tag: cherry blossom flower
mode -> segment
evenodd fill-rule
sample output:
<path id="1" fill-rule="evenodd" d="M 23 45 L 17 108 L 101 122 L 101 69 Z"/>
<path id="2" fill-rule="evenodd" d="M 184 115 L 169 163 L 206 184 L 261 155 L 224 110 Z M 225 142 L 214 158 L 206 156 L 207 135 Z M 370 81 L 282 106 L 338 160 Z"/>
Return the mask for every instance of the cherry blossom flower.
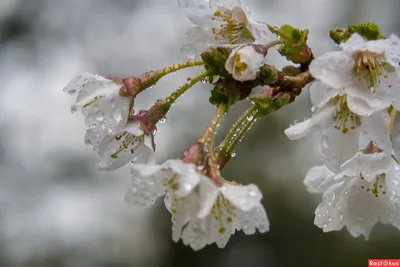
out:
<path id="1" fill-rule="evenodd" d="M 234 44 L 260 42 L 266 42 L 269 36 L 267 25 L 252 19 L 251 15 L 247 8 L 243 7 L 240 0 L 177 0 L 181 9 L 196 26 L 189 29 L 186 33 L 186 42 L 182 48 L 191 58 L 196 54 L 196 49 L 203 50 L 207 45 L 214 44 Z"/>
<path id="2" fill-rule="evenodd" d="M 337 150 L 336 156 L 338 155 L 336 166 L 331 171 L 337 171 L 338 166 L 356 153 L 360 147 L 362 148 L 368 145 L 372 141 L 386 151 L 392 148 L 389 131 L 390 118 L 386 109 L 380 110 L 368 115 L 356 113 L 353 109 L 349 102 L 350 97 L 343 90 L 334 89 L 319 82 L 315 82 L 310 87 L 310 94 L 313 106 L 312 109 L 313 113 L 311 118 L 295 124 L 285 130 L 285 134 L 292 140 L 302 138 L 307 135 L 317 133 L 322 135 L 322 150 L 324 157 L 330 157 L 329 151 Z"/>
<path id="3" fill-rule="evenodd" d="M 148 133 L 142 129 L 140 122 L 132 122 L 125 125 L 121 132 L 114 135 L 107 135 L 99 145 L 99 153 L 100 159 L 97 165 L 100 170 L 105 170 L 110 171 L 115 170 L 123 166 L 132 161 L 136 163 L 154 163 L 156 159 L 155 156 L 154 134 Z"/>
<path id="4" fill-rule="evenodd" d="M 199 250 L 209 244 L 216 243 L 220 248 L 224 247 L 235 230 L 243 230 L 245 234 L 254 234 L 257 228 L 261 233 L 269 230 L 269 222 L 264 209 L 261 204 L 262 194 L 256 186 L 251 184 L 246 186 L 226 182 L 220 187 L 207 177 L 202 174 L 194 164 L 184 162 L 180 160 L 170 160 L 160 165 L 144 165 L 136 164 L 132 166 L 133 180 L 133 188 L 127 192 L 127 201 L 131 203 L 149 206 L 160 196 L 166 195 L 165 200 L 166 206 L 173 216 L 173 241 L 178 242 L 181 238 L 185 245 L 189 245 L 195 250 Z"/>
<path id="5" fill-rule="evenodd" d="M 260 67 L 265 63 L 265 59 L 264 55 L 257 51 L 255 47 L 251 45 L 239 47 L 232 51 L 226 62 L 225 67 L 229 74 L 231 74 L 235 80 L 243 82 L 245 81 L 254 80 L 256 77 Z"/>
<path id="6" fill-rule="evenodd" d="M 400 169 L 396 164 L 390 172 L 378 175 L 372 180 L 368 180 L 360 174 L 352 176 L 338 176 L 330 171 L 326 166 L 321 166 L 313 167 L 306 176 L 305 183 L 310 191 L 316 193 L 323 193 L 323 201 L 317 208 L 315 212 L 315 219 L 314 223 L 325 232 L 336 231 L 341 230 L 345 225 L 352 236 L 357 237 L 362 234 L 368 239 L 370 232 L 375 224 L 379 222 L 386 224 L 391 224 L 400 230 L 400 202 L 398 198 L 400 194 Z"/>
<path id="7" fill-rule="evenodd" d="M 70 83 L 63 90 L 72 95 L 77 94 L 76 101 L 71 107 L 71 112 L 75 112 L 80 110 L 85 117 L 85 123 L 88 127 L 85 137 L 85 143 L 91 145 L 94 151 L 98 152 L 100 145 L 105 137 L 117 134 L 122 131 L 127 122 L 132 101 L 131 97 L 120 96 L 119 91 L 123 85 L 95 74 L 83 73 L 74 77 Z"/>
<path id="8" fill-rule="evenodd" d="M 400 169 L 397 163 L 397 160 L 392 149 L 385 151 L 371 141 L 365 148 L 357 152 L 353 157 L 349 159 L 340 166 L 337 172 L 332 172 L 332 170 L 325 165 L 313 167 L 307 174 L 304 182 L 310 192 L 315 193 L 323 193 L 323 201 L 318 207 L 315 212 L 315 224 L 326 232 L 340 230 L 345 226 L 354 237 L 362 235 L 367 239 L 372 228 L 377 222 L 381 222 L 385 224 L 390 223 L 400 230 Z M 337 153 L 337 150 L 330 152 Z M 329 166 L 329 159 L 327 162 Z"/>
<path id="9" fill-rule="evenodd" d="M 400 108 L 400 75 L 399 71 L 400 55 L 400 39 L 394 35 L 390 35 L 387 39 L 367 41 L 355 32 L 346 43 L 341 44 L 342 51 L 337 51 L 329 52 L 313 60 L 310 66 L 310 71 L 314 77 L 331 87 L 337 90 L 344 90 L 343 93 L 347 95 L 347 101 L 352 111 L 360 115 L 369 115 L 378 110 L 388 107 L 392 104 L 398 109 Z"/>

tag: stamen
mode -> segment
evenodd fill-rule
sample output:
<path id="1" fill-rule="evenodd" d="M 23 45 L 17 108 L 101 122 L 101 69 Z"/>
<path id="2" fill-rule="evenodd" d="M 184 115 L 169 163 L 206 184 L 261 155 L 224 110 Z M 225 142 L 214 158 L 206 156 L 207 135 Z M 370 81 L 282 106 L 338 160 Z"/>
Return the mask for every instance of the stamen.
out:
<path id="1" fill-rule="evenodd" d="M 351 112 L 347 104 L 347 95 L 342 95 L 344 96 L 338 96 L 333 100 L 336 101 L 336 109 L 334 112 L 334 118 L 336 122 L 335 127 L 337 130 L 341 130 L 345 135 L 351 128 L 351 130 L 355 130 L 357 126 L 361 125 L 361 120 L 359 116 Z"/>
<path id="2" fill-rule="evenodd" d="M 212 28 L 212 32 L 214 35 L 214 40 L 219 40 L 222 36 L 222 39 L 229 39 L 232 44 L 237 42 L 240 38 L 242 31 L 246 26 L 246 23 L 244 22 L 239 21 L 235 20 L 232 16 L 232 11 L 228 10 L 226 10 L 222 12 L 220 11 L 216 11 L 213 16 L 212 20 L 216 21 L 220 24 L 218 27 L 214 27 Z"/>

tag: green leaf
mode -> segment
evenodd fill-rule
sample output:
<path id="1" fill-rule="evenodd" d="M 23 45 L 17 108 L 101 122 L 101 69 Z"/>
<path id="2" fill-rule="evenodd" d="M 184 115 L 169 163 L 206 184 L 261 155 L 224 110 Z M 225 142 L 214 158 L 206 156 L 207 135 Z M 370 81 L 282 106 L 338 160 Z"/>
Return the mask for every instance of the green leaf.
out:
<path id="1" fill-rule="evenodd" d="M 216 87 L 211 91 L 211 95 L 209 99 L 209 102 L 214 105 L 228 104 L 229 103 L 229 99 L 223 91 L 222 91 L 217 87 Z"/>

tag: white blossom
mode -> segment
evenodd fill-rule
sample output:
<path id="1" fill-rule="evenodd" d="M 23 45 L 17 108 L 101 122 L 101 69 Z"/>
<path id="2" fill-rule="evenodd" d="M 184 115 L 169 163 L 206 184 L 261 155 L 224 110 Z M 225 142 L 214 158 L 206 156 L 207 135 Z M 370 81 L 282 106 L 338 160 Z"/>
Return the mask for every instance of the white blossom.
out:
<path id="1" fill-rule="evenodd" d="M 199 250 L 209 244 L 216 243 L 220 248 L 224 247 L 235 230 L 243 230 L 245 234 L 254 234 L 257 228 L 261 233 L 269 230 L 269 222 L 264 209 L 261 204 L 262 194 L 256 186 L 251 184 L 246 186 L 225 182 L 220 188 L 208 177 L 199 172 L 194 164 L 185 163 L 179 160 L 170 160 L 160 165 L 132 165 L 133 179 L 133 189 L 128 191 L 127 196 L 128 202 L 145 206 L 151 205 L 160 196 L 166 195 L 165 200 L 166 207 L 172 214 L 173 230 L 173 239 L 176 243 L 181 239 L 185 245 L 189 245 L 195 250 Z"/>
<path id="2" fill-rule="evenodd" d="M 85 123 L 88 127 L 85 137 L 85 143 L 91 145 L 96 152 L 99 152 L 99 147 L 105 137 L 114 135 L 119 132 L 121 132 L 127 121 L 130 110 L 131 98 L 120 96 L 119 91 L 123 85 L 95 74 L 83 73 L 74 77 L 70 83 L 65 87 L 64 91 L 72 95 L 77 94 L 76 100 L 71 108 L 71 112 L 75 112 L 81 110 L 85 118 Z"/>
<path id="3" fill-rule="evenodd" d="M 227 60 L 225 64 L 225 68 L 228 72 L 228 73 L 232 75 L 235 80 L 243 82 L 245 81 L 254 80 L 256 77 L 260 67 L 265 63 L 265 59 L 264 55 L 259 52 L 251 45 L 242 46 L 237 48 L 232 51 Z"/>
<path id="4" fill-rule="evenodd" d="M 135 122 L 126 124 L 122 131 L 113 135 L 107 135 L 99 145 L 99 153 L 100 159 L 97 165 L 100 170 L 105 170 L 110 171 L 115 170 L 123 166 L 132 161 L 136 163 L 155 163 L 155 152 L 154 135 L 146 133 L 141 129 L 140 122 Z"/>
<path id="5" fill-rule="evenodd" d="M 187 51 L 192 51 L 188 54 L 194 54 L 197 49 L 203 50 L 205 46 L 212 44 L 234 44 L 260 42 L 266 42 L 269 36 L 267 24 L 252 19 L 250 12 L 242 5 L 240 0 L 177 0 L 181 9 L 196 26 L 189 29 L 186 33 L 186 42 L 183 48 Z"/>
<path id="6" fill-rule="evenodd" d="M 333 171 L 337 171 L 340 164 L 344 162 L 358 152 L 359 148 L 364 148 L 372 141 L 379 147 L 387 151 L 392 148 L 389 131 L 390 118 L 386 109 L 380 110 L 368 115 L 360 115 L 352 110 L 353 106 L 349 102 L 349 95 L 343 94 L 343 90 L 334 89 L 325 85 L 321 82 L 315 82 L 310 87 L 310 94 L 313 106 L 312 109 L 313 113 L 311 118 L 294 124 L 285 130 L 285 134 L 292 140 L 301 138 L 309 134 L 321 134 L 322 153 L 324 158 L 329 158 L 332 162 L 328 166 Z M 335 152 L 333 157 L 331 152 Z M 336 161 L 333 165 L 333 161 Z"/>
<path id="7" fill-rule="evenodd" d="M 321 166 L 313 167 L 306 176 L 305 183 L 309 191 L 316 193 L 323 193 L 323 198 L 322 203 L 316 208 L 314 224 L 326 232 L 341 230 L 345 225 L 352 236 L 357 237 L 363 234 L 367 240 L 370 233 L 376 223 L 391 224 L 400 230 L 400 203 L 399 199 L 400 191 L 400 168 L 395 164 L 390 171 L 376 176 L 369 176 L 369 180 L 360 174 L 352 176 L 338 175 L 332 172 L 325 166 Z"/>
<path id="8" fill-rule="evenodd" d="M 343 94 L 347 94 L 347 102 L 352 111 L 360 115 L 369 115 L 376 111 L 387 107 L 393 104 L 398 110 L 400 107 L 400 74 L 399 70 L 400 56 L 400 39 L 394 35 L 390 35 L 387 39 L 367 41 L 355 32 L 346 43 L 341 44 L 342 51 L 337 51 L 329 52 L 313 60 L 310 66 L 310 72 L 316 78 L 336 90 L 343 90 Z"/>

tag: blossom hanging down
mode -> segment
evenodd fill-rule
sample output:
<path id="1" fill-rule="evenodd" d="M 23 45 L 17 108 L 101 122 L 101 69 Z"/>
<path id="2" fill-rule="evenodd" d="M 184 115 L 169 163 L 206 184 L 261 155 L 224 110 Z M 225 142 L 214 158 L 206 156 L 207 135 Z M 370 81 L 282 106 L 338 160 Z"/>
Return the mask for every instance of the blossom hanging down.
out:
<path id="1" fill-rule="evenodd" d="M 222 0 L 218 1 L 212 0 L 177 0 L 181 9 L 196 26 L 189 29 L 186 33 L 186 43 L 183 47 L 187 49 L 196 50 L 196 48 L 204 49 L 208 44 L 234 44 L 260 42 L 265 42 L 268 38 L 268 28 L 266 24 L 256 21 L 252 19 L 249 11 L 242 5 L 240 0 Z M 198 47 L 202 45 L 203 43 L 203 47 Z"/>
<path id="2" fill-rule="evenodd" d="M 341 151 L 336 153 L 337 157 L 332 171 L 337 171 L 339 166 L 351 157 L 361 148 L 366 147 L 371 140 L 383 149 L 387 151 L 392 148 L 389 131 L 390 117 L 385 109 L 377 111 L 371 114 L 365 113 L 357 113 L 361 109 L 354 108 L 354 103 L 350 102 L 351 97 L 345 93 L 345 89 L 337 89 L 329 87 L 321 82 L 317 81 L 310 86 L 310 94 L 313 106 L 312 109 L 313 113 L 311 118 L 293 125 L 285 130 L 285 134 L 292 140 L 301 138 L 309 134 L 319 133 L 323 136 L 322 141 L 322 151 L 324 157 L 332 157 L 329 152 L 332 151 Z"/>
<path id="3" fill-rule="evenodd" d="M 310 71 L 313 76 L 327 85 L 338 90 L 344 88 L 344 94 L 347 94 L 347 101 L 353 112 L 362 115 L 369 115 L 377 110 L 388 107 L 392 104 L 398 109 L 400 108 L 400 74 L 399 70 L 400 56 L 400 39 L 394 35 L 390 35 L 387 39 L 367 41 L 355 32 L 346 42 L 341 44 L 342 51 L 329 52 L 313 60 L 310 66 Z"/>
<path id="4" fill-rule="evenodd" d="M 81 111 L 85 117 L 85 123 L 88 127 L 85 137 L 85 143 L 91 145 L 96 152 L 98 152 L 100 144 L 106 136 L 114 135 L 120 132 L 126 124 L 129 114 L 132 101 L 131 97 L 119 96 L 120 89 L 123 85 L 95 74 L 84 73 L 76 76 L 71 81 L 63 90 L 72 95 L 77 94 L 76 101 L 71 108 L 71 112 Z"/>
<path id="5" fill-rule="evenodd" d="M 246 186 L 225 182 L 222 186 L 218 186 L 198 169 L 195 164 L 184 162 L 180 160 L 170 160 L 160 165 L 140 165 L 136 164 L 132 166 L 133 180 L 133 187 L 127 194 L 127 201 L 136 204 L 147 206 L 151 205 L 160 196 L 166 195 L 165 200 L 166 206 L 173 216 L 172 221 L 173 241 L 178 242 L 181 238 L 185 245 L 189 245 L 195 250 L 201 249 L 208 244 L 216 243 L 220 248 L 224 247 L 235 230 L 243 230 L 245 234 L 254 234 L 257 228 L 261 233 L 269 230 L 269 222 L 264 209 L 260 203 L 262 195 L 258 188 L 252 184 Z"/>
<path id="6" fill-rule="evenodd" d="M 391 224 L 400 230 L 400 169 L 392 157 L 392 150 L 388 153 L 382 150 L 371 142 L 366 148 L 343 165 L 339 173 L 335 174 L 325 166 L 318 166 L 311 169 L 306 176 L 305 183 L 309 191 L 315 193 L 323 193 L 323 201 L 317 208 L 315 212 L 315 219 L 314 223 L 325 232 L 341 230 L 345 226 L 355 238 L 363 234 L 367 240 L 370 232 L 375 224 L 379 222 L 386 224 Z"/>
<path id="7" fill-rule="evenodd" d="M 145 163 L 150 162 L 154 162 L 154 152 L 155 148 L 152 131 L 148 130 L 140 120 L 128 122 L 128 119 L 133 101 L 132 96 L 121 96 L 120 91 L 124 88 L 124 84 L 93 74 L 85 73 L 76 76 L 64 90 L 71 94 L 77 93 L 76 103 L 71 108 L 72 113 L 80 109 L 85 116 L 85 123 L 88 127 L 85 137 L 85 143 L 90 144 L 99 157 L 98 167 L 102 170 L 114 170 L 132 161 Z"/>
<path id="8" fill-rule="evenodd" d="M 245 45 L 237 48 L 232 51 L 225 64 L 225 68 L 232 76 L 235 80 L 243 82 L 245 81 L 254 80 L 256 77 L 260 67 L 266 62 L 265 56 L 258 46 L 254 45 Z"/>

